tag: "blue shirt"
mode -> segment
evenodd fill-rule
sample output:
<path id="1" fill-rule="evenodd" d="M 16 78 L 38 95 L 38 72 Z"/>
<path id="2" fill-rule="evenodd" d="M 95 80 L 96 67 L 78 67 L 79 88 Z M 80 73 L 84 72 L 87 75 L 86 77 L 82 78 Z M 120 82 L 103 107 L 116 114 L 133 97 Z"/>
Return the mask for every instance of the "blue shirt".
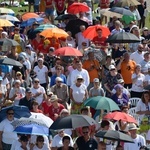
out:
<path id="1" fill-rule="evenodd" d="M 3 73 L 5 73 L 5 74 L 10 72 L 9 66 L 7 65 L 0 65 L 0 69 L 1 68 Z"/>

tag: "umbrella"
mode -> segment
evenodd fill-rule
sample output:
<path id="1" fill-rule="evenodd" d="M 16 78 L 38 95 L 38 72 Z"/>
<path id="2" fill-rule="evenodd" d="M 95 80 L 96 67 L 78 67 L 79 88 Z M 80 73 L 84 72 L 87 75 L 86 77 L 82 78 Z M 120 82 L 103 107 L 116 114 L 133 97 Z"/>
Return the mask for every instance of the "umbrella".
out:
<path id="1" fill-rule="evenodd" d="M 136 6 L 141 4 L 136 0 L 121 0 L 114 5 L 117 7 L 124 7 L 128 6 L 128 7 L 132 6 Z"/>
<path id="2" fill-rule="evenodd" d="M 11 27 L 15 25 L 9 21 L 4 19 L 0 19 L 0 27 Z"/>
<path id="3" fill-rule="evenodd" d="M 98 137 L 106 139 L 113 140 L 121 142 L 121 141 L 124 142 L 134 143 L 133 139 L 131 138 L 132 137 L 119 131 L 111 130 L 103 131 L 105 130 L 101 131 L 100 131 L 94 135 L 97 137 Z"/>
<path id="4" fill-rule="evenodd" d="M 22 134 L 39 135 L 47 135 L 48 137 L 49 133 L 49 128 L 47 127 L 36 124 L 28 124 L 30 125 L 25 125 L 16 127 L 14 130 L 14 132 Z"/>
<path id="5" fill-rule="evenodd" d="M 43 123 L 48 127 L 50 127 L 52 125 L 53 121 L 52 119 L 48 117 L 41 113 L 32 113 L 31 111 L 31 115 L 30 118 L 33 119 L 31 118 L 36 119 L 42 120 L 41 121 L 41 123 Z"/>
<path id="6" fill-rule="evenodd" d="M 106 26 L 98 25 L 93 25 L 95 26 L 90 26 L 83 32 L 83 36 L 88 39 L 93 40 L 93 38 L 97 36 L 97 32 L 96 31 L 97 29 L 101 29 L 102 31 L 102 36 L 105 37 L 106 37 L 111 34 L 110 33 L 109 27 L 108 29 Z"/>
<path id="7" fill-rule="evenodd" d="M 89 11 L 89 7 L 86 5 L 82 3 L 78 3 L 74 2 L 73 4 L 68 7 L 67 12 L 71 14 L 76 14 L 81 12 L 85 12 Z"/>
<path id="8" fill-rule="evenodd" d="M 55 18 L 55 20 L 63 20 L 67 19 L 71 20 L 79 18 L 75 15 L 71 14 L 62 14 L 64 15 L 60 15 Z"/>
<path id="9" fill-rule="evenodd" d="M 1 40 L 0 41 L 0 45 L 3 46 L 11 46 L 9 47 L 14 46 L 19 46 L 20 45 L 17 41 L 10 39 L 3 39 Z"/>
<path id="10" fill-rule="evenodd" d="M 57 26 L 50 24 L 43 24 L 39 26 L 34 30 L 36 32 L 40 31 L 40 32 L 46 29 L 53 28 L 57 28 Z"/>
<path id="11" fill-rule="evenodd" d="M 107 40 L 106 41 L 106 42 L 113 43 L 133 43 L 140 42 L 140 39 L 138 37 L 131 33 L 125 32 L 120 32 L 109 36 Z"/>
<path id="12" fill-rule="evenodd" d="M 104 16 L 106 16 L 112 18 L 116 16 L 118 18 L 122 18 L 123 15 L 118 13 L 109 11 L 108 10 L 104 12 L 103 15 Z"/>
<path id="13" fill-rule="evenodd" d="M 6 114 L 7 110 L 11 109 L 14 110 L 14 117 L 17 118 L 26 117 L 30 117 L 31 115 L 30 111 L 29 111 L 28 107 L 24 106 L 21 106 L 16 105 L 7 107 L 1 109 L 0 114 L 0 122 L 6 118 Z"/>
<path id="14" fill-rule="evenodd" d="M 74 20 L 70 20 L 66 26 L 65 30 L 66 28 L 66 31 L 71 31 L 73 37 L 74 37 L 76 33 L 80 32 L 80 26 L 83 25 L 87 28 L 88 27 L 88 23 L 80 19 L 76 19 Z"/>
<path id="15" fill-rule="evenodd" d="M 74 48 L 70 47 L 64 47 L 60 48 L 54 51 L 54 54 L 60 56 L 82 56 L 82 53 L 78 50 Z"/>
<path id="16" fill-rule="evenodd" d="M 109 113 L 103 117 L 106 119 L 111 119 L 119 121 L 120 120 L 125 121 L 131 123 L 136 123 L 137 125 L 137 121 L 131 116 L 123 112 L 111 112 L 113 113 Z"/>
<path id="17" fill-rule="evenodd" d="M 71 116 L 63 117 L 59 118 L 55 120 L 53 124 L 51 125 L 50 129 L 56 130 L 61 129 L 74 129 L 79 127 L 88 126 L 92 125 L 97 124 L 94 119 L 88 116 L 84 115 L 69 115 Z"/>
<path id="18" fill-rule="evenodd" d="M 12 9 L 4 8 L 0 8 L 0 14 L 15 14 L 15 13 Z"/>
<path id="19" fill-rule="evenodd" d="M 35 13 L 26 13 L 22 15 L 22 20 L 25 21 L 32 18 L 38 18 L 40 16 Z"/>
<path id="20" fill-rule="evenodd" d="M 109 11 L 115 12 L 120 14 L 129 16 L 133 16 L 133 13 L 131 11 L 124 8 L 116 7 L 111 7 L 113 8 L 109 9 Z"/>
<path id="21" fill-rule="evenodd" d="M 11 123 L 15 128 L 19 126 L 30 125 L 31 124 L 35 124 L 47 127 L 49 128 L 50 127 L 48 124 L 48 127 L 46 123 L 41 121 L 41 119 L 33 118 L 26 118 L 22 117 L 22 118 L 16 120 Z M 51 121 L 51 125 L 53 122 L 54 121 Z"/>
<path id="22" fill-rule="evenodd" d="M 42 23 L 44 20 L 44 18 L 43 18 L 37 17 L 39 18 L 31 18 L 27 20 L 22 22 L 20 25 L 22 27 L 30 26 L 35 22 Z"/>
<path id="23" fill-rule="evenodd" d="M 4 19 L 15 22 L 20 22 L 19 19 L 14 16 L 10 15 L 0 15 L 0 19 Z"/>
<path id="24" fill-rule="evenodd" d="M 46 38 L 50 38 L 55 37 L 57 38 L 66 37 L 68 36 L 68 33 L 61 29 L 57 28 L 50 28 L 48 29 L 47 29 L 41 32 L 40 35 Z"/>
<path id="25" fill-rule="evenodd" d="M 109 111 L 120 110 L 117 104 L 111 99 L 107 97 L 99 96 L 95 96 L 97 97 L 92 97 L 85 100 L 84 103 L 85 106 L 89 106 L 97 110 L 100 110 L 101 109 Z"/>
<path id="26" fill-rule="evenodd" d="M 6 58 L 0 58 L 0 64 L 12 66 L 15 66 L 22 67 L 22 64 L 19 62 L 13 59 L 5 57 Z"/>

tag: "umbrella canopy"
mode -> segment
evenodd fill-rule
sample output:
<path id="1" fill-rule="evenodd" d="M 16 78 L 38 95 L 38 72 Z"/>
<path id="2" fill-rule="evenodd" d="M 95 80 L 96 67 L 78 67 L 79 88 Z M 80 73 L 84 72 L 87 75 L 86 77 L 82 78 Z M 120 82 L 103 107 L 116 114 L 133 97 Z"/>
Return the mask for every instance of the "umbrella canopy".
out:
<path id="1" fill-rule="evenodd" d="M 115 4 L 115 6 L 120 7 L 126 7 L 126 6 L 130 7 L 131 6 L 136 6 L 141 4 L 136 0 L 121 0 Z"/>
<path id="2" fill-rule="evenodd" d="M 22 64 L 19 62 L 13 59 L 5 57 L 6 58 L 0 58 L 0 64 L 12 66 L 15 66 L 22 67 Z"/>
<path id="3" fill-rule="evenodd" d="M 109 11 L 115 12 L 120 14 L 129 16 L 133 16 L 133 13 L 131 11 L 124 8 L 118 7 L 111 7 L 113 8 L 109 9 Z"/>
<path id="4" fill-rule="evenodd" d="M 65 30 L 66 28 L 66 31 L 71 31 L 73 37 L 75 37 L 75 34 L 79 32 L 80 32 L 80 26 L 83 25 L 87 28 L 88 27 L 88 23 L 80 19 L 76 19 L 74 20 L 70 20 L 66 26 Z"/>
<path id="5" fill-rule="evenodd" d="M 22 27 L 30 26 L 35 22 L 42 23 L 44 20 L 44 18 L 43 18 L 37 17 L 39 18 L 31 18 L 27 20 L 22 22 L 20 25 Z"/>
<path id="6" fill-rule="evenodd" d="M 28 124 L 30 125 L 25 125 L 16 127 L 14 130 L 14 132 L 22 134 L 39 135 L 47 135 L 48 137 L 49 133 L 49 128 L 47 127 L 36 124 Z"/>
<path id="7" fill-rule="evenodd" d="M 3 46 L 11 46 L 9 47 L 14 46 L 19 46 L 20 45 L 17 41 L 10 39 L 3 39 L 1 40 L 0 41 L 0 45 Z"/>
<path id="8" fill-rule="evenodd" d="M 47 29 L 52 28 L 57 28 L 57 26 L 50 24 L 43 24 L 41 25 L 34 30 L 36 32 L 40 31 L 40 32 Z"/>
<path id="9" fill-rule="evenodd" d="M 130 123 L 134 123 L 137 124 L 137 121 L 131 116 L 123 112 L 111 112 L 113 113 L 109 113 L 103 117 L 106 119 L 111 119 L 119 121 L 120 120 L 125 121 Z"/>
<path id="10" fill-rule="evenodd" d="M 67 19 L 71 20 L 79 18 L 75 15 L 71 14 L 62 14 L 64 15 L 60 15 L 55 18 L 55 20 L 63 20 Z"/>
<path id="11" fill-rule="evenodd" d="M 41 32 L 40 35 L 46 38 L 50 38 L 55 37 L 57 38 L 66 37 L 68 36 L 68 33 L 61 29 L 57 28 L 50 28 L 52 29 L 47 29 Z"/>
<path id="12" fill-rule="evenodd" d="M 4 19 L 0 19 L 0 27 L 11 27 L 15 25 L 9 21 Z"/>
<path id="13" fill-rule="evenodd" d="M 112 18 L 116 16 L 118 18 L 122 18 L 123 15 L 115 12 L 112 12 L 108 10 L 106 10 L 103 14 L 103 16 L 106 16 Z"/>
<path id="14" fill-rule="evenodd" d="M 24 106 L 21 106 L 16 105 L 7 107 L 1 109 L 0 114 L 0 122 L 6 118 L 7 112 L 6 114 L 7 110 L 11 109 L 14 110 L 14 117 L 17 118 L 26 117 L 30 117 L 31 115 L 30 111 L 29 111 L 28 107 Z"/>
<path id="15" fill-rule="evenodd" d="M 140 42 L 140 39 L 138 37 L 131 33 L 125 32 L 120 32 L 109 36 L 107 40 L 106 41 L 106 42 L 113 43 L 133 43 Z"/>
<path id="16" fill-rule="evenodd" d="M 78 50 L 74 48 L 70 47 L 64 47 L 60 48 L 54 51 L 54 54 L 58 56 L 82 56 L 82 53 Z"/>
<path id="17" fill-rule="evenodd" d="M 74 129 L 79 127 L 88 126 L 92 125 L 97 124 L 94 119 L 88 116 L 84 115 L 70 115 L 70 116 L 59 118 L 55 121 L 54 122 L 51 126 L 50 129 L 54 130 L 65 129 Z"/>
<path id="18" fill-rule="evenodd" d="M 97 137 L 98 137 L 111 140 L 119 141 L 122 142 L 120 141 L 125 142 L 134 143 L 133 138 L 132 140 L 131 136 L 128 135 L 118 131 L 112 130 L 103 131 L 105 130 L 101 131 L 100 131 L 94 135 Z"/>
<path id="19" fill-rule="evenodd" d="M 14 22 L 20 22 L 19 19 L 11 15 L 0 15 L 0 19 L 4 19 Z"/>
<path id="20" fill-rule="evenodd" d="M 44 124 L 48 127 L 50 127 L 52 125 L 53 121 L 52 119 L 48 117 L 41 113 L 33 113 L 31 111 L 31 113 L 30 119 L 34 118 L 32 119 L 37 119 L 41 120 L 41 123 Z"/>
<path id="21" fill-rule="evenodd" d="M 120 110 L 117 104 L 111 99 L 107 97 L 99 96 L 95 96 L 97 97 L 92 97 L 87 99 L 87 100 L 84 101 L 84 105 L 86 106 L 90 106 L 95 109 L 98 110 L 102 109 L 105 110 L 109 111 Z"/>
<path id="22" fill-rule="evenodd" d="M 32 18 L 36 18 L 41 17 L 35 13 L 26 13 L 22 15 L 22 20 L 24 21 L 28 20 Z"/>
<path id="23" fill-rule="evenodd" d="M 101 29 L 102 31 L 102 36 L 105 37 L 106 37 L 111 34 L 110 33 L 109 27 L 108 29 L 106 26 L 98 25 L 93 25 L 95 26 L 90 26 L 83 32 L 83 36 L 88 39 L 93 40 L 93 38 L 97 36 L 97 32 L 96 31 L 97 29 Z"/>
<path id="24" fill-rule="evenodd" d="M 0 8 L 0 14 L 15 14 L 15 13 L 12 9 L 4 8 Z"/>
<path id="25" fill-rule="evenodd" d="M 86 5 L 82 3 L 75 3 L 77 2 L 74 3 L 68 7 L 67 12 L 71 14 L 77 14 L 81 12 L 85 12 L 89 11 L 89 7 Z"/>

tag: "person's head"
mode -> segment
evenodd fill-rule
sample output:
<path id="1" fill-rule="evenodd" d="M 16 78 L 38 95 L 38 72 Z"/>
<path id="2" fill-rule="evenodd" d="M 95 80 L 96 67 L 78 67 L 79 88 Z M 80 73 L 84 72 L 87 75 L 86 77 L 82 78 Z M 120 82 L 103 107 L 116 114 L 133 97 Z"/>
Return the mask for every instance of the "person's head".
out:
<path id="1" fill-rule="evenodd" d="M 59 136 L 62 137 L 64 137 L 65 134 L 64 129 L 61 129 L 57 131 Z"/>
<path id="2" fill-rule="evenodd" d="M 141 52 L 145 49 L 144 48 L 142 44 L 139 44 L 137 49 L 139 53 L 143 53 Z"/>
<path id="3" fill-rule="evenodd" d="M 61 113 L 60 111 L 60 116 L 63 117 L 69 116 L 69 111 L 66 109 L 62 109 Z"/>
<path id="4" fill-rule="evenodd" d="M 43 53 L 39 53 L 38 56 L 38 58 L 42 58 L 44 61 L 44 54 Z"/>
<path id="5" fill-rule="evenodd" d="M 126 61 L 127 63 L 130 59 L 130 56 L 128 52 L 125 52 L 123 55 L 125 63 Z"/>
<path id="6" fill-rule="evenodd" d="M 137 25 L 133 25 L 130 30 L 131 33 L 138 37 L 139 37 L 140 34 L 139 29 Z"/>
<path id="7" fill-rule="evenodd" d="M 112 58 L 110 55 L 107 55 L 106 58 L 106 63 L 111 64 Z"/>
<path id="8" fill-rule="evenodd" d="M 89 109 L 86 107 L 85 107 L 81 109 L 81 115 L 89 115 Z"/>
<path id="9" fill-rule="evenodd" d="M 21 54 L 18 58 L 19 61 L 22 65 L 25 61 L 25 57 L 22 55 Z"/>
<path id="10" fill-rule="evenodd" d="M 98 36 L 101 37 L 102 37 L 102 29 L 98 28 L 96 30 Z"/>
<path id="11" fill-rule="evenodd" d="M 53 53 L 55 50 L 55 48 L 54 47 L 50 47 L 49 50 L 49 55 L 53 55 Z"/>
<path id="12" fill-rule="evenodd" d="M 39 105 L 37 101 L 35 100 L 33 100 L 31 105 L 32 105 L 33 112 L 34 111 L 36 111 L 38 109 Z"/>
<path id="13" fill-rule="evenodd" d="M 101 141 L 101 142 L 98 143 L 98 150 L 106 150 L 106 143 L 105 143 Z"/>
<path id="14" fill-rule="evenodd" d="M 80 60 L 76 60 L 76 68 L 79 70 L 83 69 L 82 68 L 82 62 Z"/>
<path id="15" fill-rule="evenodd" d="M 18 71 L 17 73 L 16 71 L 16 79 L 20 80 L 21 78 L 22 80 L 22 73 Z"/>
<path id="16" fill-rule="evenodd" d="M 136 125 L 137 124 L 131 123 L 128 125 L 128 131 L 129 131 L 132 138 L 135 139 L 137 135 L 137 131 L 138 129 Z"/>
<path id="17" fill-rule="evenodd" d="M 17 50 L 16 46 L 12 46 L 11 48 L 11 52 L 12 54 L 16 54 L 16 50 Z"/>
<path id="18" fill-rule="evenodd" d="M 147 103 L 150 102 L 150 98 L 149 91 L 144 91 L 146 92 L 143 92 L 141 99 L 143 103 Z"/>
<path id="19" fill-rule="evenodd" d="M 20 33 L 20 28 L 19 27 L 15 27 L 14 32 L 14 34 L 20 34 L 19 31 Z"/>
<path id="20" fill-rule="evenodd" d="M 82 126 L 82 132 L 84 137 L 89 137 L 90 133 L 90 130 L 88 126 L 84 126 L 83 128 Z"/>
<path id="21" fill-rule="evenodd" d="M 122 93 L 123 93 L 123 86 L 120 84 L 118 84 L 114 86 L 115 91 L 116 89 L 116 94 L 119 95 Z"/>
<path id="22" fill-rule="evenodd" d="M 115 28 L 118 29 L 121 27 L 121 22 L 118 20 L 116 20 L 115 23 Z"/>
<path id="23" fill-rule="evenodd" d="M 123 112 L 127 114 L 128 114 L 129 107 L 126 105 L 125 105 L 121 107 L 121 112 Z"/>
<path id="24" fill-rule="evenodd" d="M 10 122 L 11 121 L 14 119 L 14 110 L 13 109 L 9 109 L 6 111 L 7 117 L 7 118 Z"/>
<path id="25" fill-rule="evenodd" d="M 56 65 L 61 65 L 61 61 L 60 57 L 57 57 L 55 61 L 55 65 L 58 66 Z"/>
<path id="26" fill-rule="evenodd" d="M 32 28 L 35 29 L 40 25 L 38 22 L 34 22 L 32 25 Z"/>
<path id="27" fill-rule="evenodd" d="M 85 31 L 86 27 L 83 25 L 80 26 L 80 30 L 81 32 Z"/>
<path id="28" fill-rule="evenodd" d="M 32 50 L 33 50 L 32 46 L 29 44 L 30 45 L 26 45 L 26 53 L 30 55 Z"/>
<path id="29" fill-rule="evenodd" d="M 80 18 L 84 16 L 85 13 L 83 12 L 79 12 L 79 16 Z"/>
<path id="30" fill-rule="evenodd" d="M 43 65 L 44 60 L 42 58 L 38 58 L 38 62 L 37 60 L 38 64 L 38 66 L 40 67 L 44 66 Z"/>
<path id="31" fill-rule="evenodd" d="M 56 68 L 56 74 L 61 74 L 62 72 L 62 66 L 60 65 L 56 65 L 55 70 Z"/>
<path id="32" fill-rule="evenodd" d="M 136 64 L 135 71 L 135 73 L 140 73 L 141 71 L 141 65 L 140 64 Z"/>
<path id="33" fill-rule="evenodd" d="M 26 95 L 27 99 L 30 99 L 32 96 L 31 88 L 29 87 L 27 87 L 26 90 Z"/>
<path id="34" fill-rule="evenodd" d="M 16 88 L 20 88 L 21 82 L 20 80 L 15 80 L 14 83 L 14 87 Z"/>
<path id="35" fill-rule="evenodd" d="M 93 83 L 95 88 L 98 88 L 100 85 L 100 80 L 98 78 L 94 78 Z"/>
<path id="36" fill-rule="evenodd" d="M 147 62 L 149 62 L 150 60 L 150 53 L 149 52 L 145 52 L 144 56 L 144 60 Z"/>
<path id="37" fill-rule="evenodd" d="M 7 38 L 8 37 L 8 33 L 4 31 L 1 33 L 1 37 L 3 38 Z"/>
<path id="38" fill-rule="evenodd" d="M 149 31 L 147 27 L 143 27 L 142 32 L 143 35 L 146 36 L 150 33 L 147 31 Z"/>
<path id="39" fill-rule="evenodd" d="M 36 141 L 36 145 L 39 147 L 37 148 L 42 148 L 44 144 L 44 137 L 40 135 L 38 137 L 37 135 Z"/>
<path id="40" fill-rule="evenodd" d="M 123 87 L 124 85 L 124 80 L 123 79 L 119 79 L 118 82 L 118 84 L 122 85 Z"/>
<path id="41" fill-rule="evenodd" d="M 77 75 L 76 80 L 76 84 L 81 85 L 84 81 L 83 77 L 81 75 Z"/>
<path id="42" fill-rule="evenodd" d="M 124 150 L 122 146 L 120 145 L 119 144 L 116 148 L 116 150 Z"/>
<path id="43" fill-rule="evenodd" d="M 33 86 L 34 88 L 39 87 L 40 83 L 39 85 L 39 79 L 38 78 L 34 78 L 33 82 Z"/>
<path id="44" fill-rule="evenodd" d="M 110 122 L 106 120 L 102 120 L 101 124 L 101 128 L 104 130 L 109 130 L 110 128 Z"/>
<path id="45" fill-rule="evenodd" d="M 21 135 L 20 137 L 20 141 L 23 148 L 27 146 L 28 142 L 28 137 L 25 135 Z"/>
<path id="46" fill-rule="evenodd" d="M 117 70 L 115 66 L 114 65 L 110 65 L 109 68 L 110 74 L 113 76 L 116 74 Z"/>
<path id="47" fill-rule="evenodd" d="M 54 95 L 54 93 L 51 97 L 51 104 L 53 105 L 58 104 L 58 99 L 57 95 Z"/>
<path id="48" fill-rule="evenodd" d="M 61 87 L 59 86 L 61 86 L 63 81 L 61 77 L 56 77 L 55 81 L 57 86 Z"/>
<path id="49" fill-rule="evenodd" d="M 67 32 L 69 36 L 68 35 L 69 38 L 73 36 L 72 35 L 71 31 L 67 31 Z"/>
<path id="50" fill-rule="evenodd" d="M 89 52 L 88 55 L 89 60 L 94 60 L 94 53 L 93 52 Z"/>
<path id="51" fill-rule="evenodd" d="M 65 135 L 62 139 L 62 142 L 64 147 L 69 147 L 70 141 L 70 137 L 66 135 L 66 137 Z"/>

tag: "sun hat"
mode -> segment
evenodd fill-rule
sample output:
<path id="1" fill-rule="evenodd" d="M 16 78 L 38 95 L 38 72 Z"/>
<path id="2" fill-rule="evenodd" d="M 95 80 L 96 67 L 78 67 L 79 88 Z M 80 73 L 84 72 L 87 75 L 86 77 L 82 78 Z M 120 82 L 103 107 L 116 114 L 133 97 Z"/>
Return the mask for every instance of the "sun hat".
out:
<path id="1" fill-rule="evenodd" d="M 128 130 L 138 130 L 139 128 L 135 125 L 137 124 L 131 123 L 128 125 Z"/>
<path id="2" fill-rule="evenodd" d="M 109 67 L 109 71 L 113 69 L 117 69 L 116 68 L 114 65 L 110 65 Z"/>

